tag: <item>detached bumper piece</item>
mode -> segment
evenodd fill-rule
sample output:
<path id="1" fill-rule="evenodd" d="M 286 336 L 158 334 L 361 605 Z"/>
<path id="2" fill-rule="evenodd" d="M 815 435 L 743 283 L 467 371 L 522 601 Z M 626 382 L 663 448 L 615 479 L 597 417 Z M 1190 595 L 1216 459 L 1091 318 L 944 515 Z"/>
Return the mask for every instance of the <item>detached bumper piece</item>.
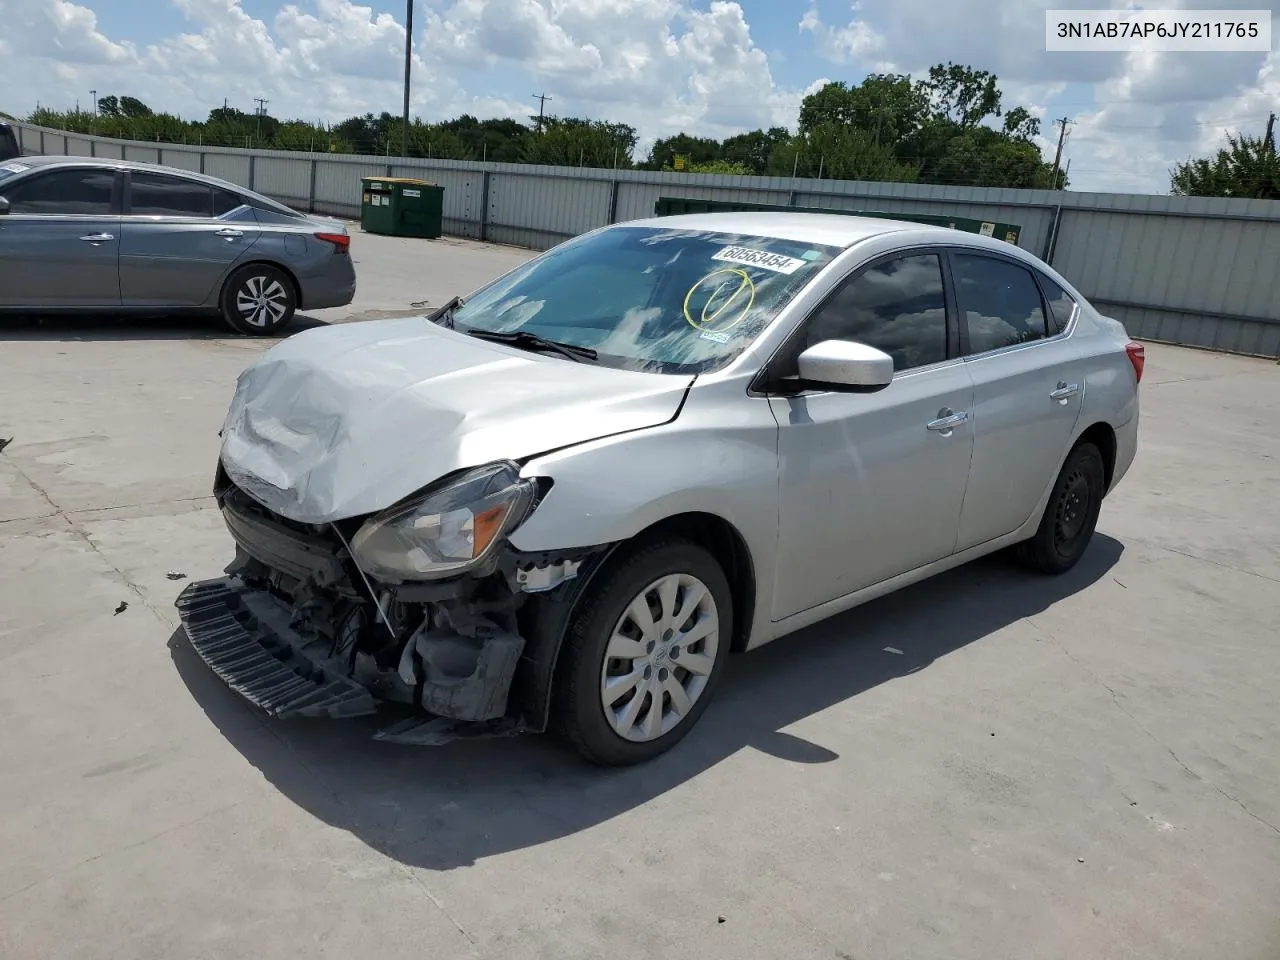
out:
<path id="1" fill-rule="evenodd" d="M 367 689 L 308 658 L 279 634 L 279 626 L 268 622 L 275 611 L 264 608 L 262 595 L 238 589 L 233 580 L 227 578 L 190 583 L 174 601 L 189 640 L 198 654 L 227 685 L 272 716 L 281 718 L 298 717 L 347 718 L 375 713 L 377 704 Z"/>

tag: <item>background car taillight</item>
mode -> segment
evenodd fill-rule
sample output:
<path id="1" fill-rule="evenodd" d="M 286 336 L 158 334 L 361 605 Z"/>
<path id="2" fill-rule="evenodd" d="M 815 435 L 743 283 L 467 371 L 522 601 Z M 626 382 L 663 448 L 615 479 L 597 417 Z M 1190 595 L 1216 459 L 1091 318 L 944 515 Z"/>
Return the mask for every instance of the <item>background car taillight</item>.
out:
<path id="1" fill-rule="evenodd" d="M 344 253 L 348 252 L 350 243 L 350 236 L 346 234 L 327 233 L 321 232 L 314 235 L 319 240 L 332 244 L 335 248 L 335 253 Z"/>
<path id="2" fill-rule="evenodd" d="M 1136 380 L 1140 383 L 1143 374 L 1145 362 L 1145 349 L 1143 345 L 1139 343 L 1130 341 L 1126 346 L 1126 352 L 1135 372 Z"/>

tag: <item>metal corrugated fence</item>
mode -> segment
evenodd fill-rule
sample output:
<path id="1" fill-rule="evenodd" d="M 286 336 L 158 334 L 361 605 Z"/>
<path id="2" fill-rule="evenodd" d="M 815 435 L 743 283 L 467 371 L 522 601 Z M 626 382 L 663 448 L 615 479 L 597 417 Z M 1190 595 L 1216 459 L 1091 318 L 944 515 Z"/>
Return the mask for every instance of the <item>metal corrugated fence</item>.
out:
<path id="1" fill-rule="evenodd" d="M 69 134 L 15 122 L 14 127 L 25 152 L 96 156 L 164 163 L 217 176 L 305 209 L 341 216 L 359 216 L 361 176 L 403 176 L 431 180 L 444 186 L 444 227 L 449 234 L 543 249 L 597 226 L 653 215 L 659 196 L 956 217 L 1020 224 L 1019 245 L 1050 262 L 1106 313 L 1121 321 L 1135 337 L 1269 357 L 1280 354 L 1280 201 L 1108 194 L 674 173 L 303 153 L 131 142 Z"/>

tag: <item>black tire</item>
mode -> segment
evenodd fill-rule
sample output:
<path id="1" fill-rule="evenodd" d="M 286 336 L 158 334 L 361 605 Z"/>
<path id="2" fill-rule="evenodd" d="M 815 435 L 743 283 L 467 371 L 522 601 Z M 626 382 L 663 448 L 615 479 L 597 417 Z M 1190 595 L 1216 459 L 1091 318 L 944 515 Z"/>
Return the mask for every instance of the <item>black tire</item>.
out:
<path id="1" fill-rule="evenodd" d="M 1083 555 L 1093 536 L 1106 490 L 1104 461 L 1097 447 L 1088 441 L 1077 444 L 1068 456 L 1054 485 L 1036 534 L 1015 547 L 1015 556 L 1022 565 L 1035 571 L 1053 575 L 1062 574 L 1074 567 Z"/>
<path id="2" fill-rule="evenodd" d="M 722 568 L 710 553 L 696 544 L 682 539 L 667 539 L 643 545 L 611 561 L 592 583 L 571 620 L 559 661 L 552 705 L 553 727 L 593 764 L 622 766 L 645 762 L 669 750 L 688 734 L 709 704 L 726 661 L 733 632 L 732 590 Z M 620 736 L 606 716 L 601 691 L 606 652 L 614 629 L 633 600 L 658 580 L 669 575 L 693 576 L 702 582 L 714 603 L 718 626 L 713 662 L 704 686 L 682 719 L 667 733 L 641 743 Z"/>
<path id="3" fill-rule="evenodd" d="M 223 320 L 236 332 L 250 336 L 265 336 L 277 333 L 292 323 L 297 306 L 297 297 L 292 279 L 280 269 L 266 264 L 250 264 L 232 273 L 224 284 L 220 299 L 220 309 Z"/>

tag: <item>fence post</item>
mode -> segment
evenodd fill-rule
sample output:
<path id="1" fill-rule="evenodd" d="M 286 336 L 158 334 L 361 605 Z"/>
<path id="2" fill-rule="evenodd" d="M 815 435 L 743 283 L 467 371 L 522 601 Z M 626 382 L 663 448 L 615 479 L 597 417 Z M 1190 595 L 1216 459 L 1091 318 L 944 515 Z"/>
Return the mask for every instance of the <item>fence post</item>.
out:
<path id="1" fill-rule="evenodd" d="M 253 154 L 249 154 L 248 189 L 253 190 L 255 189 L 255 158 Z"/>
<path id="2" fill-rule="evenodd" d="M 65 156 L 70 155 L 69 146 L 69 138 L 67 134 L 63 134 L 63 147 L 62 154 Z"/>
<path id="3" fill-rule="evenodd" d="M 206 160 L 206 155 L 205 151 L 202 147 L 199 151 L 199 165 L 198 169 L 201 174 L 205 174 Z"/>
<path id="4" fill-rule="evenodd" d="M 607 224 L 614 224 L 616 221 L 618 198 L 620 190 L 620 183 L 616 180 L 610 181 L 610 188 L 608 204 Z"/>
<path id="5" fill-rule="evenodd" d="M 482 185 L 479 222 L 479 239 L 483 242 L 488 240 L 489 204 L 491 177 L 490 171 L 486 170 L 482 174 Z"/>
<path id="6" fill-rule="evenodd" d="M 310 161 L 309 181 L 308 204 L 308 211 L 314 214 L 315 210 L 317 173 L 318 163 L 313 157 Z"/>
<path id="7" fill-rule="evenodd" d="M 44 131 L 40 129 L 39 134 L 39 141 L 40 147 L 39 151 L 41 155 L 46 155 L 45 142 L 45 138 Z"/>
<path id="8" fill-rule="evenodd" d="M 164 153 L 163 148 L 157 147 L 156 151 L 157 153 L 157 161 L 156 161 L 158 165 L 163 165 L 163 161 Z"/>

